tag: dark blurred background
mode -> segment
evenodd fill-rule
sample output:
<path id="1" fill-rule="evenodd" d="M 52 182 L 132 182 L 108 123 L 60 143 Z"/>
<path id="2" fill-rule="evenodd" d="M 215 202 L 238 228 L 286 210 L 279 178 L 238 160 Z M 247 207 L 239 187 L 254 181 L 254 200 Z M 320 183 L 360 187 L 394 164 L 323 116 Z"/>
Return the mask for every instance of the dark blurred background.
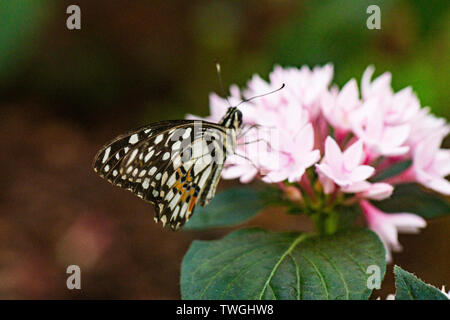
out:
<path id="1" fill-rule="evenodd" d="M 159 120 L 181 118 L 187 113 L 208 115 L 208 94 L 213 91 L 220 92 L 214 65 L 216 59 L 221 62 L 225 83 L 243 86 L 255 72 L 266 78 L 274 64 L 294 66 L 334 63 L 336 84 L 341 85 L 352 77 L 359 80 L 366 66 L 374 63 L 378 74 L 385 71 L 393 72 L 393 86 L 397 90 L 410 85 L 416 90 L 423 106 L 429 105 L 436 114 L 449 118 L 450 30 L 450 13 L 448 0 L 338 1 L 253 0 L 249 1 L 76 1 L 0 0 L 0 146 L 0 298 L 100 298 L 179 299 L 179 273 L 182 257 L 193 239 L 212 239 L 224 235 L 228 230 L 201 232 L 170 232 L 153 223 L 153 208 L 126 191 L 113 187 L 96 176 L 91 168 L 91 162 L 97 150 L 110 139 L 128 129 Z M 435 285 L 450 284 L 449 239 L 449 218 L 431 221 L 420 235 L 399 236 L 405 252 L 394 255 L 395 263 Z M 250 223 L 274 230 L 311 229 L 308 221 L 272 210 L 264 213 Z M 71 264 L 80 265 L 82 272 L 82 291 L 66 289 L 66 267 Z M 66 9 L 71 3 L 81 6 L 81 30 L 68 30 Z M 368 30 L 366 7 L 375 3 L 381 7 L 381 30 Z M 390 268 L 383 289 L 375 294 L 383 296 L 394 291 Z M 221 188 L 234 183 L 222 181 Z"/>

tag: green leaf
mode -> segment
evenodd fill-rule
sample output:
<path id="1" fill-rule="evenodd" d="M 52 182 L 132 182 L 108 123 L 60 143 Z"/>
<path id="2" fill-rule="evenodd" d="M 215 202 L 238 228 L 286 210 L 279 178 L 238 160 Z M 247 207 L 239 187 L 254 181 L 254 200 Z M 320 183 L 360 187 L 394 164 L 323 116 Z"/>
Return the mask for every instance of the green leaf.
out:
<path id="1" fill-rule="evenodd" d="M 376 235 L 367 229 L 354 229 L 323 237 L 302 233 L 273 233 L 258 229 L 244 229 L 232 233 L 221 240 L 207 241 L 194 241 L 183 260 L 181 274 L 181 293 L 183 299 L 368 299 L 372 290 L 368 288 L 367 281 L 370 274 L 366 273 L 368 266 L 373 265 L 379 266 L 381 282 L 386 268 L 384 247 Z"/>
<path id="2" fill-rule="evenodd" d="M 376 182 L 377 182 L 397 175 L 401 173 L 411 166 L 412 162 L 411 160 L 407 160 L 407 161 L 400 162 L 392 165 L 390 167 L 376 175 L 376 176 L 371 179 Z"/>
<path id="3" fill-rule="evenodd" d="M 377 203 L 377 207 L 386 212 L 409 212 L 417 214 L 427 219 L 434 218 L 450 214 L 450 201 L 443 197 L 435 193 L 432 193 L 423 189 L 416 184 L 402 184 L 395 187 L 393 195 L 388 199 Z"/>
<path id="4" fill-rule="evenodd" d="M 216 195 L 207 207 L 197 207 L 195 213 L 185 226 L 183 230 L 192 230 L 210 228 L 216 227 L 233 226 L 248 220 L 264 208 L 265 202 L 260 192 L 251 187 L 239 187 L 229 189 Z"/>
<path id="5" fill-rule="evenodd" d="M 425 283 L 419 279 L 413 274 L 408 272 L 397 266 L 395 266 L 394 269 L 396 290 L 395 299 L 398 300 L 449 300 L 440 290 L 430 285 Z"/>

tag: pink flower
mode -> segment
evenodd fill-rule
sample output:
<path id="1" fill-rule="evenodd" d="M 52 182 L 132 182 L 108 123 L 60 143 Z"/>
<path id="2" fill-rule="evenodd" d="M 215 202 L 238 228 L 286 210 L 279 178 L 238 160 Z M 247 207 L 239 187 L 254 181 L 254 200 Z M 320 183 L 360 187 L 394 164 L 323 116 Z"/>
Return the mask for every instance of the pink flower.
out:
<path id="1" fill-rule="evenodd" d="M 263 181 L 271 183 L 282 181 L 286 179 L 290 182 L 300 181 L 306 169 L 316 163 L 320 158 L 320 154 L 319 150 L 314 150 L 314 133 L 312 125 L 308 122 L 304 127 L 299 129 L 295 134 L 291 135 L 288 131 L 280 129 L 278 133 L 279 135 L 279 143 L 272 154 L 272 157 L 267 158 L 266 167 L 269 171 L 267 175 L 263 177 Z"/>
<path id="2" fill-rule="evenodd" d="M 391 86 L 391 74 L 388 72 L 386 72 L 371 82 L 371 79 L 375 69 L 372 65 L 366 68 L 366 69 L 363 75 L 361 83 L 361 90 L 363 99 L 366 100 L 372 97 L 376 96 L 385 95 L 389 95 L 393 93 Z"/>
<path id="3" fill-rule="evenodd" d="M 405 88 L 394 94 L 390 84 L 391 80 L 391 73 L 385 73 L 377 78 L 372 82 L 370 81 L 374 71 L 374 67 L 368 67 L 363 75 L 361 87 L 363 102 L 361 107 L 353 113 L 351 120 L 354 132 L 364 143 L 370 150 L 369 159 L 372 160 L 381 155 L 390 157 L 404 155 L 409 151 L 409 141 L 413 131 L 412 121 L 416 119 L 421 109 L 419 100 L 410 87 Z"/>
<path id="4" fill-rule="evenodd" d="M 386 125 L 399 125 L 404 124 L 411 120 L 417 113 L 420 109 L 420 102 L 410 87 L 407 87 L 394 94 L 394 93 L 391 87 L 391 73 L 384 73 L 372 82 L 370 80 L 374 72 L 373 66 L 369 66 L 365 71 L 362 78 L 362 85 L 361 83 L 363 100 L 368 101 L 373 99 L 377 99 L 378 109 L 383 115 L 384 120 Z"/>
<path id="5" fill-rule="evenodd" d="M 398 156 L 407 153 L 409 149 L 405 144 L 411 130 L 409 124 L 397 125 L 387 125 L 385 122 L 385 115 L 380 107 L 379 101 L 376 99 L 372 99 L 365 102 L 361 108 L 352 116 L 353 131 L 364 143 L 370 151 L 369 155 L 371 159 L 374 159 L 380 155 L 387 156 Z"/>
<path id="6" fill-rule="evenodd" d="M 269 92 L 278 88 L 284 83 L 286 88 L 278 92 L 252 101 L 239 106 L 243 113 L 244 124 L 258 124 L 258 128 L 253 129 L 238 141 L 238 145 L 235 151 L 237 156 L 228 157 L 223 174 L 223 178 L 240 178 L 240 182 L 250 182 L 259 172 L 265 182 L 272 183 L 287 180 L 291 182 L 299 181 L 307 168 L 315 164 L 320 158 L 320 151 L 315 149 L 315 133 L 311 118 L 320 114 L 320 97 L 327 91 L 334 70 L 330 64 L 323 67 L 317 67 L 312 70 L 305 66 L 300 69 L 276 67 L 269 77 L 269 84 L 256 75 L 248 84 L 248 90 L 244 93 L 247 98 Z M 206 120 L 217 122 L 224 114 L 228 105 L 225 100 L 211 94 L 210 101 L 211 114 Z M 231 104 L 238 104 L 240 97 L 240 90 L 235 86 L 231 86 L 232 95 L 229 99 Z M 264 140 L 257 143 L 252 143 L 259 140 Z"/>
<path id="7" fill-rule="evenodd" d="M 363 146 L 362 141 L 357 141 L 343 152 L 341 150 L 335 140 L 330 137 L 327 137 L 325 143 L 325 155 L 321 163 L 316 165 L 317 170 L 338 185 L 342 187 L 348 187 L 354 183 L 363 181 L 370 177 L 374 172 L 374 168 L 366 165 L 360 165 L 363 161 Z"/>
<path id="8" fill-rule="evenodd" d="M 421 108 L 420 103 L 417 97 L 410 87 L 406 87 L 393 95 L 390 100 L 387 106 L 386 105 L 385 123 L 389 125 L 399 125 L 403 124 L 408 123 L 415 117 Z"/>
<path id="9" fill-rule="evenodd" d="M 361 104 L 359 97 L 359 93 L 357 84 L 355 80 L 352 79 L 344 85 L 340 92 L 336 87 L 332 88 L 330 91 L 326 92 L 322 95 L 321 102 L 322 112 L 327 120 L 334 128 L 339 130 L 343 133 L 346 133 L 352 129 L 351 118 L 352 113 L 359 108 Z"/>
<path id="10" fill-rule="evenodd" d="M 258 168 L 253 164 L 249 161 L 244 158 L 240 157 L 236 155 L 230 155 L 226 161 L 227 165 L 222 172 L 222 177 L 225 179 L 234 179 L 239 178 L 240 183 L 248 183 L 252 181 L 258 173 Z"/>
<path id="11" fill-rule="evenodd" d="M 450 182 L 445 179 L 446 176 L 450 174 L 450 149 L 440 149 L 443 138 L 447 135 L 448 131 L 446 130 L 442 130 L 439 132 L 435 132 L 435 134 L 431 135 L 418 144 L 413 153 L 413 164 L 412 169 L 414 174 L 415 180 L 429 188 L 445 195 L 450 195 Z"/>
<path id="12" fill-rule="evenodd" d="M 443 132 L 447 131 L 447 134 L 450 130 L 450 128 L 447 124 L 445 118 L 440 118 L 430 114 L 430 109 L 427 107 L 419 110 L 419 112 L 411 119 L 410 124 L 413 129 L 410 134 L 407 141 L 407 145 L 413 149 L 422 141 L 427 137 L 432 134 L 436 132 Z"/>
<path id="13" fill-rule="evenodd" d="M 409 213 L 402 213 L 388 214 L 383 212 L 376 208 L 367 201 L 363 200 L 360 205 L 365 215 L 369 228 L 379 235 L 378 236 L 385 246 L 386 252 L 386 259 L 389 263 L 392 259 L 391 250 L 401 252 L 402 248 L 398 240 L 398 232 L 411 233 L 418 233 L 420 228 L 424 228 L 426 225 L 426 221 L 419 216 Z"/>
<path id="14" fill-rule="evenodd" d="M 394 188 L 392 185 L 385 183 L 374 183 L 369 186 L 364 190 L 360 192 L 361 197 L 373 200 L 379 200 L 377 201 L 383 200 L 390 197 L 392 195 Z"/>
<path id="15" fill-rule="evenodd" d="M 370 183 L 366 181 L 360 181 L 362 182 L 357 182 L 347 187 L 342 187 L 342 191 L 346 193 L 356 193 L 358 197 L 367 199 L 376 200 L 383 200 L 390 197 L 392 194 L 394 189 L 392 185 L 385 183 L 380 182 L 378 183 Z"/>
<path id="16" fill-rule="evenodd" d="M 254 104 L 258 104 L 258 110 L 264 110 L 273 109 L 282 112 L 282 108 L 288 105 L 295 105 L 299 109 L 303 108 L 308 111 L 310 118 L 313 119 L 317 117 L 320 111 L 320 100 L 323 93 L 326 92 L 333 76 L 333 67 L 330 63 L 322 67 L 316 67 L 311 70 L 307 65 L 300 68 L 283 68 L 277 65 L 269 75 L 270 83 L 265 82 L 256 74 L 248 83 L 248 89 L 245 93 L 245 97 L 248 98 L 277 89 L 284 83 L 286 87 L 278 94 L 268 95 L 257 100 Z"/>
<path id="17" fill-rule="evenodd" d="M 267 82 L 256 74 L 249 82 L 243 94 L 246 99 L 267 93 L 285 85 L 283 90 L 243 103 L 239 107 L 243 114 L 243 126 L 233 155 L 228 156 L 222 174 L 223 178 L 230 179 L 238 178 L 243 184 L 258 178 L 267 183 L 275 183 L 292 202 L 302 202 L 306 209 L 316 210 L 310 203 L 320 202 L 324 205 L 333 205 L 333 201 L 343 201 L 349 205 L 359 202 L 365 214 L 369 227 L 378 234 L 386 247 L 387 259 L 391 259 L 390 250 L 397 250 L 401 248 L 397 238 L 399 231 L 416 232 L 426 224 L 422 218 L 409 213 L 387 214 L 372 206 L 368 201 L 386 199 L 392 195 L 395 183 L 417 182 L 446 195 L 450 195 L 450 182 L 444 178 L 450 174 L 450 150 L 440 149 L 442 140 L 450 131 L 450 127 L 445 120 L 431 115 L 428 108 L 422 108 L 416 95 L 409 86 L 395 93 L 391 86 L 391 73 L 385 73 L 372 80 L 374 67 L 367 67 L 361 81 L 361 97 L 356 80 L 351 79 L 340 90 L 336 87 L 329 88 L 334 73 L 331 64 L 311 69 L 305 66 L 298 68 L 283 68 L 276 65 Z M 409 159 L 413 160 L 412 166 L 397 176 L 375 183 L 368 181 L 375 171 L 381 172 L 391 165 Z M 222 118 L 229 106 L 226 100 L 212 94 L 210 98 L 211 115 L 205 119 L 216 123 Z M 242 98 L 240 88 L 231 85 L 229 101 L 231 105 L 239 104 Z M 314 164 L 316 169 L 311 175 L 304 172 Z M 334 195 L 323 198 L 323 193 Z M 296 184 L 286 186 L 285 181 Z M 330 131 L 334 134 L 335 139 L 330 137 Z M 354 194 L 350 198 L 345 194 Z M 307 201 L 310 196 L 314 201 Z"/>

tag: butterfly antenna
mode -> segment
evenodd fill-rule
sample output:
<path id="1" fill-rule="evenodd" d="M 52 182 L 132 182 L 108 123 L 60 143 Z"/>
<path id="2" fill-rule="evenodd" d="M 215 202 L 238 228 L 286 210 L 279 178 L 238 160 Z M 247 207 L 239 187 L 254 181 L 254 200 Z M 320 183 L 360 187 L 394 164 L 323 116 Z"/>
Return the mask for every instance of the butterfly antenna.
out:
<path id="1" fill-rule="evenodd" d="M 285 86 L 284 82 L 281 87 L 277 89 L 264 94 L 254 96 L 248 99 L 246 99 L 242 100 L 238 105 L 235 106 L 237 107 L 243 103 L 246 102 L 248 102 L 254 99 L 266 96 L 272 94 L 281 90 L 285 87 Z"/>
<path id="2" fill-rule="evenodd" d="M 229 106 L 230 108 L 231 106 L 231 105 L 228 99 L 226 92 L 225 92 L 222 80 L 221 72 L 221 68 L 220 63 L 216 61 L 216 66 L 218 79 L 219 83 L 222 93 L 226 100 Z"/>

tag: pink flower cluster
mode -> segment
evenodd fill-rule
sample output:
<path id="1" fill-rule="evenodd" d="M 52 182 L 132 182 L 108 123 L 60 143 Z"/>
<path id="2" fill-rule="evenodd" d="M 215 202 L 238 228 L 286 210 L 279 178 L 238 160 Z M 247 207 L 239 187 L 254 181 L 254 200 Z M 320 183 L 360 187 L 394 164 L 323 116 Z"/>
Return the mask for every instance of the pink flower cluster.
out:
<path id="1" fill-rule="evenodd" d="M 332 64 L 310 70 L 306 65 L 300 68 L 284 68 L 276 66 L 267 81 L 256 75 L 249 81 L 246 89 L 242 91 L 236 86 L 231 87 L 230 105 L 236 105 L 244 98 L 248 98 L 277 89 L 284 83 L 285 88 L 275 93 L 242 104 L 238 107 L 242 112 L 245 126 L 236 151 L 227 161 L 223 174 L 223 178 L 239 178 L 241 182 L 246 183 L 258 178 L 268 183 L 283 185 L 285 181 L 297 184 L 306 196 L 312 191 L 311 176 L 306 174 L 307 170 L 312 171 L 325 194 L 335 197 L 343 194 L 362 207 L 369 227 L 377 233 L 386 246 L 388 258 L 391 250 L 399 250 L 398 232 L 416 232 L 427 224 L 422 218 L 411 213 L 386 214 L 377 209 L 370 201 L 382 200 L 390 197 L 396 183 L 415 182 L 444 195 L 450 195 L 450 182 L 445 179 L 450 173 L 450 150 L 441 148 L 442 141 L 450 131 L 450 127 L 444 119 L 433 116 L 427 108 L 423 108 L 410 86 L 395 93 L 391 87 L 391 73 L 385 73 L 373 80 L 374 67 L 368 67 L 362 77 L 360 91 L 356 79 L 351 79 L 341 89 L 331 85 L 333 74 Z M 371 182 L 370 178 L 395 164 L 411 159 L 412 165 L 399 175 L 380 182 Z M 229 105 L 225 100 L 212 93 L 210 97 L 210 115 L 206 120 L 216 122 L 221 119 Z"/>

